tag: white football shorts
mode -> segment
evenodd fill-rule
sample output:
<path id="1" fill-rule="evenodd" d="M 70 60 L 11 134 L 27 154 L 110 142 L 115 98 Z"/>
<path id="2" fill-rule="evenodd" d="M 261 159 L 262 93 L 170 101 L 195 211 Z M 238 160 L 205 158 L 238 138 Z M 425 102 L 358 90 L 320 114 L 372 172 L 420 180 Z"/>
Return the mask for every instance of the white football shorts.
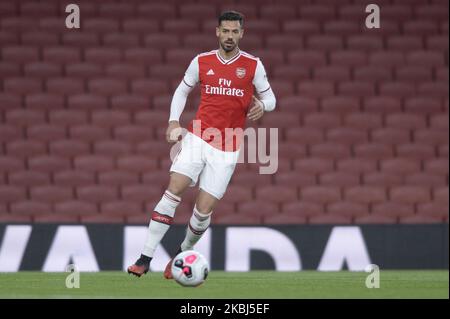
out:
<path id="1" fill-rule="evenodd" d="M 176 172 L 189 177 L 192 181 L 190 185 L 193 188 L 197 183 L 198 179 L 200 179 L 199 187 L 206 192 L 218 199 L 222 198 L 227 188 L 229 182 L 232 176 L 239 157 L 239 150 L 234 152 L 225 152 L 215 148 L 196 135 L 188 132 L 181 141 L 181 149 L 175 157 L 169 172 Z"/>

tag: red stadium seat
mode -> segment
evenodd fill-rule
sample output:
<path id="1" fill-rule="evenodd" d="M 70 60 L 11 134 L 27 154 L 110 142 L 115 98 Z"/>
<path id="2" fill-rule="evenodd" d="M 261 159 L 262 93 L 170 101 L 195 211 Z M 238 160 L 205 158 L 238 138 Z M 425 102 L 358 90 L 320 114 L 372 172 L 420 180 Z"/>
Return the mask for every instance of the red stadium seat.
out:
<path id="1" fill-rule="evenodd" d="M 275 176 L 275 184 L 281 186 L 285 186 L 293 188 L 316 185 L 317 183 L 316 176 L 313 174 L 301 173 L 303 174 L 297 174 L 290 172 L 277 172 Z M 263 184 L 261 182 L 260 185 L 267 185 L 268 183 Z M 257 177 L 265 176 L 261 175 Z"/>
<path id="2" fill-rule="evenodd" d="M 365 204 L 357 203 L 346 201 L 339 201 L 341 202 L 332 203 L 327 206 L 327 213 L 332 215 L 355 218 L 355 217 L 364 216 L 369 214 L 369 205 Z"/>
<path id="3" fill-rule="evenodd" d="M 157 33 L 153 33 L 146 35 L 144 38 L 144 43 L 145 47 L 149 47 L 153 48 L 156 42 L 158 44 L 158 48 L 165 50 L 173 48 L 177 48 L 181 47 L 181 42 L 180 38 L 177 34 Z M 196 34 L 198 33 L 193 33 Z"/>
<path id="4" fill-rule="evenodd" d="M 111 98 L 111 105 L 112 109 L 125 110 L 139 111 L 149 109 L 150 103 L 150 98 L 144 96 L 129 94 L 125 94 L 121 95 L 113 95 Z"/>
<path id="5" fill-rule="evenodd" d="M 449 207 L 448 205 L 432 202 L 428 202 L 430 203 L 419 204 L 417 207 L 417 213 L 418 215 L 429 216 L 436 216 L 448 220 L 449 212 Z"/>
<path id="6" fill-rule="evenodd" d="M 376 66 L 380 66 L 385 68 L 388 67 L 397 67 L 402 65 L 405 64 L 405 57 L 404 53 L 397 51 L 387 51 L 380 50 L 369 54 L 369 64 Z"/>
<path id="7" fill-rule="evenodd" d="M 367 186 L 356 186 L 354 187 L 346 188 L 344 192 L 345 193 L 344 198 L 349 201 L 352 202 L 366 204 L 371 204 L 378 203 L 386 201 L 387 197 L 386 191 L 383 187 Z"/>
<path id="8" fill-rule="evenodd" d="M 11 77 L 13 78 L 6 78 L 4 81 L 4 91 L 13 94 L 23 94 L 21 95 L 36 93 L 41 93 L 43 86 L 43 81 L 39 79 L 33 78 Z"/>
<path id="9" fill-rule="evenodd" d="M 223 198 L 223 200 L 230 202 L 234 202 L 238 203 L 243 201 L 247 201 L 252 199 L 252 189 L 246 186 L 236 185 L 229 185 L 228 189 Z"/>
<path id="10" fill-rule="evenodd" d="M 357 217 L 353 221 L 357 224 L 387 224 L 391 225 L 397 223 L 397 218 L 393 216 L 376 214 L 370 214 L 368 215 Z"/>
<path id="11" fill-rule="evenodd" d="M 62 39 L 61 40 L 64 45 L 76 47 L 80 48 L 97 47 L 100 45 L 100 35 L 95 33 L 87 32 L 88 31 L 82 32 L 79 31 L 75 33 L 70 32 L 68 33 L 64 33 L 61 35 Z M 84 6 L 83 8 L 83 14 L 84 12 Z M 70 61 L 67 62 L 70 63 Z"/>
<path id="12" fill-rule="evenodd" d="M 17 171 L 17 168 L 8 172 L 8 181 L 9 185 L 16 186 L 25 186 L 30 187 L 37 186 L 46 185 L 50 184 L 50 174 L 39 172 L 27 170 L 23 170 Z M 1 158 L 0 161 L 1 163 Z"/>
<path id="13" fill-rule="evenodd" d="M 295 170 L 300 174 L 305 173 L 316 174 L 330 172 L 334 171 L 334 165 L 333 160 L 329 159 L 318 158 L 312 157 L 302 159 L 297 159 L 295 162 Z"/>
<path id="14" fill-rule="evenodd" d="M 64 126 L 73 125 L 80 125 L 88 123 L 88 112 L 81 110 L 67 110 L 63 109 L 61 110 L 51 110 L 49 113 L 49 117 L 50 123 L 54 123 L 58 125 L 66 125 Z"/>
<path id="15" fill-rule="evenodd" d="M 124 79 L 128 80 L 133 79 L 144 78 L 145 76 L 145 71 L 141 66 L 125 63 L 114 63 L 116 64 L 111 64 L 107 66 L 106 65 L 105 72 L 107 77 L 118 79 Z"/>
<path id="16" fill-rule="evenodd" d="M 69 159 L 60 156 L 50 155 L 41 155 L 37 156 L 34 156 L 28 159 L 28 169 L 35 170 L 40 172 L 49 173 L 55 173 L 59 171 L 65 170 L 70 168 L 71 164 Z"/>
<path id="17" fill-rule="evenodd" d="M 324 51 L 316 50 L 296 50 L 288 53 L 287 55 L 289 64 L 305 66 L 311 67 L 324 66 L 328 63 L 327 62 L 326 56 Z"/>
<path id="18" fill-rule="evenodd" d="M 238 225 L 253 225 L 253 224 L 257 225 L 261 224 L 262 220 L 261 216 L 253 216 L 242 214 L 234 214 L 214 215 L 213 213 L 212 222 L 213 224 Z"/>
<path id="19" fill-rule="evenodd" d="M 297 112 L 304 114 L 309 113 L 314 113 L 319 111 L 319 103 L 317 99 L 298 96 L 287 96 L 277 101 L 277 106 L 276 110 L 278 109 L 282 111 L 286 111 Z"/>
<path id="20" fill-rule="evenodd" d="M 249 202 L 240 203 L 237 205 L 238 209 L 238 215 L 254 216 L 267 217 L 274 216 L 278 215 L 278 205 L 272 202 L 268 201 L 253 201 Z"/>
<path id="21" fill-rule="evenodd" d="M 399 156 L 403 158 L 422 159 L 423 160 L 433 158 L 435 155 L 435 151 L 433 146 L 425 144 L 411 143 L 407 143 L 409 144 L 402 144 L 397 146 L 396 148 L 396 152 L 397 156 Z"/>
<path id="22" fill-rule="evenodd" d="M 36 31 L 28 31 L 30 32 L 26 32 L 21 35 L 22 43 L 22 44 L 26 45 L 35 46 L 43 45 L 50 46 L 54 46 L 58 44 L 59 40 L 57 34 L 49 34 L 48 32 Z"/>
<path id="23" fill-rule="evenodd" d="M 374 204 L 372 210 L 372 214 L 379 215 L 387 216 L 391 216 L 396 218 L 401 217 L 413 215 L 415 210 L 414 209 L 414 205 L 407 203 L 403 203 L 395 201 L 387 201 L 389 202 Z"/>
<path id="24" fill-rule="evenodd" d="M 401 99 L 399 98 L 384 96 L 376 96 L 374 97 L 365 97 L 364 100 L 363 107 L 364 111 L 374 113 L 382 113 L 380 114 L 389 113 L 393 113 L 400 112 L 402 108 Z"/>
<path id="25" fill-rule="evenodd" d="M 31 200 L 39 201 L 46 203 L 53 203 L 67 201 L 72 200 L 74 196 L 73 188 L 58 186 L 49 185 L 47 186 L 35 186 L 30 189 L 30 196 Z"/>
<path id="26" fill-rule="evenodd" d="M 91 114 L 92 123 L 97 126 L 108 128 L 123 125 L 127 125 L 131 123 L 131 115 L 124 110 L 100 110 L 96 111 L 94 110 Z"/>
<path id="27" fill-rule="evenodd" d="M 108 129 L 99 127 L 98 126 L 88 125 L 76 125 L 71 127 L 70 128 L 70 137 L 74 139 L 78 139 L 84 141 L 90 142 L 109 138 L 110 136 Z"/>
<path id="28" fill-rule="evenodd" d="M 416 16 L 420 18 L 435 20 L 444 20 L 448 19 L 448 15 L 446 14 L 448 9 L 448 3 L 444 2 L 440 3 L 415 6 L 414 8 L 415 10 Z"/>
<path id="29" fill-rule="evenodd" d="M 347 187 L 356 186 L 360 184 L 360 178 L 359 174 L 352 174 L 340 172 L 332 172 L 328 173 L 320 174 L 319 179 L 319 184 L 324 186 L 328 186 Z"/>
<path id="30" fill-rule="evenodd" d="M 328 21 L 324 22 L 323 27 L 324 33 L 327 34 L 336 35 L 347 36 L 358 33 L 360 28 L 360 26 L 354 21 L 332 20 L 334 21 Z"/>
<path id="31" fill-rule="evenodd" d="M 428 36 L 426 39 L 426 46 L 428 50 L 440 51 L 444 51 L 449 49 L 449 38 L 443 35 L 437 35 L 435 36 Z"/>
<path id="32" fill-rule="evenodd" d="M 25 160 L 15 156 L 11 156 L 7 155 L 8 156 L 0 156 L 0 172 L 9 173 L 16 171 L 20 171 L 24 169 L 25 167 Z"/>
<path id="33" fill-rule="evenodd" d="M 426 20 L 422 20 L 414 19 L 416 20 L 406 21 L 404 22 L 403 27 L 404 34 L 407 35 L 426 36 L 432 34 L 436 34 L 438 33 L 439 25 L 437 21 Z"/>
<path id="34" fill-rule="evenodd" d="M 135 202 L 129 201 L 121 201 L 118 200 L 114 201 L 108 202 L 100 204 L 100 210 L 101 214 L 103 214 L 114 217 L 122 216 L 139 214 L 143 214 L 143 205 Z"/>
<path id="35" fill-rule="evenodd" d="M 111 216 L 110 214 L 96 214 L 92 215 L 88 215 L 82 216 L 80 218 L 81 223 L 98 223 L 102 224 L 106 223 L 111 224 L 123 224 L 125 220 L 124 216 L 119 216 L 115 215 Z"/>
<path id="36" fill-rule="evenodd" d="M 270 201 L 274 203 L 280 203 L 292 201 L 298 199 L 297 193 L 297 189 L 292 187 L 284 186 L 274 186 L 260 186 L 256 188 L 256 196 L 259 202 L 261 200 Z"/>
<path id="37" fill-rule="evenodd" d="M 336 187 L 326 186 L 308 186 L 300 189 L 300 197 L 302 201 L 323 204 L 327 204 L 339 201 L 341 197 L 340 189 Z"/>
<path id="38" fill-rule="evenodd" d="M 336 127 L 328 130 L 326 138 L 329 142 L 334 143 L 339 143 L 343 144 L 348 145 L 363 143 L 368 141 L 368 137 L 366 132 L 362 130 L 344 127 Z"/>
<path id="39" fill-rule="evenodd" d="M 40 215 L 52 213 L 52 207 L 50 203 L 43 201 L 28 200 L 26 201 L 18 201 L 11 204 L 10 209 L 11 214 L 21 216 L 27 216 Z"/>
<path id="40" fill-rule="evenodd" d="M 364 98 L 366 97 L 375 95 L 375 84 L 370 82 L 348 81 L 350 82 L 343 82 L 338 84 L 338 92 L 343 95 Z"/>
<path id="41" fill-rule="evenodd" d="M 307 152 L 306 147 L 302 145 L 298 145 L 298 143 L 292 143 L 287 142 L 289 143 L 280 143 L 278 146 L 278 153 L 280 157 L 285 158 L 295 159 L 306 156 Z"/>
<path id="42" fill-rule="evenodd" d="M 122 54 L 121 50 L 117 48 L 95 47 L 89 47 L 84 50 L 84 55 L 85 61 L 96 64 L 101 65 L 112 63 L 116 63 L 120 62 L 122 58 Z"/>
<path id="43" fill-rule="evenodd" d="M 436 51 L 428 51 L 422 50 L 424 51 L 415 51 L 407 53 L 406 57 L 407 63 L 415 66 L 432 67 L 440 67 L 445 65 L 445 56 L 442 52 Z"/>
<path id="44" fill-rule="evenodd" d="M 393 147 L 384 143 L 363 143 L 359 144 L 356 144 L 353 149 L 355 155 L 359 158 L 372 159 L 370 158 L 381 159 L 391 158 L 394 156 Z"/>
<path id="45" fill-rule="evenodd" d="M 154 33 L 160 31 L 159 28 L 159 24 L 157 20 L 149 20 L 147 15 L 147 18 L 135 18 L 137 17 L 131 18 L 125 17 L 122 21 L 122 27 L 125 33 L 129 33 L 133 34 L 144 35 L 150 33 Z"/>
<path id="46" fill-rule="evenodd" d="M 111 140 L 101 140 L 103 141 L 95 142 L 94 147 L 94 154 L 99 155 L 115 157 L 128 154 L 131 152 L 132 147 L 128 143 L 119 141 Z"/>
<path id="47" fill-rule="evenodd" d="M 391 200 L 397 202 L 408 204 L 412 204 L 421 203 L 427 202 L 431 200 L 431 194 L 430 189 L 422 186 L 401 186 L 392 188 L 389 195 Z"/>
<path id="48" fill-rule="evenodd" d="M 432 68 L 421 66 L 409 65 L 407 66 L 400 67 L 396 69 L 396 79 L 402 82 L 417 83 L 425 81 L 431 81 L 433 76 Z"/>
<path id="49" fill-rule="evenodd" d="M 306 19 L 296 19 L 284 21 L 282 24 L 283 33 L 286 33 L 290 35 L 301 36 L 305 36 L 313 34 L 320 34 L 320 23 L 312 19 L 304 18 Z"/>
<path id="50" fill-rule="evenodd" d="M 162 20 L 163 30 L 168 33 L 179 34 L 182 32 L 197 33 L 198 33 L 200 29 L 198 21 L 194 20 L 194 21 L 187 18 L 183 18 L 181 19 L 165 19 L 163 22 Z"/>
<path id="51" fill-rule="evenodd" d="M 292 213 L 294 214 L 286 214 L 282 213 L 282 214 L 273 215 L 265 216 L 263 218 L 264 223 L 274 225 L 283 225 L 302 224 L 306 224 L 307 222 L 307 217 L 298 215 L 299 214 Z"/>
<path id="52" fill-rule="evenodd" d="M 183 77 L 187 67 L 189 67 L 187 65 L 171 64 L 159 64 L 157 65 L 153 65 L 150 69 L 150 75 L 156 77 L 160 79 L 164 79 L 169 80 L 173 79 L 181 81 L 182 77 Z"/>
<path id="53" fill-rule="evenodd" d="M 157 168 L 157 161 L 153 159 L 150 159 L 144 156 L 136 155 L 126 155 L 124 156 L 120 156 L 117 160 L 117 168 L 132 172 L 139 173 L 143 173 L 149 170 L 153 170 Z"/>
<path id="54" fill-rule="evenodd" d="M 84 93 L 85 89 L 84 87 L 84 83 L 81 79 L 71 78 L 51 78 L 46 81 L 46 85 L 48 93 L 63 94 L 67 94 L 65 95 Z"/>
<path id="55" fill-rule="evenodd" d="M 444 175 L 434 175 L 427 173 L 422 172 L 420 173 L 416 173 L 405 177 L 405 184 L 409 186 L 418 185 L 426 187 L 442 187 L 446 185 L 447 183 L 447 177 Z"/>
<path id="56" fill-rule="evenodd" d="M 55 223 L 74 224 L 79 223 L 79 217 L 75 215 L 70 215 L 50 214 L 45 214 L 41 215 L 37 215 L 33 216 L 33 222 L 36 223 Z"/>
<path id="57" fill-rule="evenodd" d="M 88 81 L 88 87 L 91 93 L 96 94 L 109 96 L 113 95 L 124 94 L 127 92 L 127 84 L 125 80 L 122 80 L 110 78 L 97 78 Z"/>
<path id="58" fill-rule="evenodd" d="M 83 110 L 87 110 L 91 111 L 97 109 L 106 109 L 108 104 L 108 100 L 105 96 L 94 94 L 89 93 L 87 94 L 76 94 L 68 96 L 68 108 L 72 109 Z"/>
<path id="59" fill-rule="evenodd" d="M 30 140 L 16 140 L 6 144 L 6 148 L 8 156 L 20 158 L 24 158 L 37 155 L 43 155 L 47 153 L 46 146 L 44 143 L 38 141 Z M 18 164 L 22 164 L 19 161 Z"/>
<path id="60" fill-rule="evenodd" d="M 419 95 L 428 97 L 437 98 L 442 98 L 440 99 L 448 98 L 449 94 L 449 89 L 447 83 L 433 82 L 423 82 L 425 83 L 420 83 L 418 86 L 418 90 L 417 90 Z M 448 111 L 448 102 L 446 110 Z"/>
<path id="61" fill-rule="evenodd" d="M 352 220 L 353 219 L 349 216 L 343 216 L 332 214 L 323 214 L 321 215 L 313 216 L 309 218 L 309 223 L 312 224 L 350 224 Z"/>
<path id="62" fill-rule="evenodd" d="M 144 3 L 146 2 L 138 4 L 136 12 L 138 16 L 144 17 L 150 20 L 160 20 L 166 18 L 175 18 L 176 14 L 176 9 L 174 4 L 168 3 Z"/>
<path id="63" fill-rule="evenodd" d="M 327 97 L 322 99 L 322 104 L 321 102 L 322 110 L 327 113 L 331 112 L 338 114 L 343 114 L 351 112 L 358 112 L 360 106 L 359 101 L 356 97 L 342 96 L 333 96 L 331 97 Z"/>
<path id="64" fill-rule="evenodd" d="M 107 202 L 118 199 L 118 191 L 117 187 L 112 186 L 94 185 L 90 185 L 88 186 L 83 186 L 77 187 L 76 191 L 77 197 L 80 200 L 95 203 Z"/>
<path id="65" fill-rule="evenodd" d="M 415 215 L 410 215 L 412 216 L 408 216 L 400 218 L 400 223 L 403 224 L 417 224 L 436 223 L 442 223 L 443 221 L 442 217 L 437 216 L 433 216 Z"/>
<path id="66" fill-rule="evenodd" d="M 325 67 L 318 67 L 314 69 L 313 74 L 314 80 L 323 81 L 346 81 L 350 80 L 350 69 L 345 67 L 339 66 L 327 66 Z"/>
<path id="67" fill-rule="evenodd" d="M 266 46 L 268 47 L 277 48 L 282 50 L 286 52 L 297 50 L 304 47 L 304 43 L 303 43 L 302 39 L 297 38 L 295 35 L 285 34 L 277 34 L 273 35 L 268 35 L 266 38 Z M 247 42 L 247 38 L 246 37 L 245 42 Z"/>
<path id="68" fill-rule="evenodd" d="M 441 103 L 439 99 L 435 98 L 419 97 L 414 97 L 416 98 L 412 98 L 406 99 L 405 104 L 405 111 L 412 113 L 412 112 L 417 113 L 427 114 L 432 113 L 439 113 L 442 109 Z"/>
<path id="69" fill-rule="evenodd" d="M 424 165 L 425 171 L 426 173 L 435 174 L 439 175 L 444 176 L 449 174 L 449 165 L 448 158 L 438 158 L 434 159 L 430 159 L 425 161 Z"/>
<path id="70" fill-rule="evenodd" d="M 389 159 L 380 161 L 380 167 L 382 172 L 389 174 L 395 174 L 406 175 L 418 172 L 420 171 L 420 161 L 415 159 L 397 158 Z"/>
<path id="71" fill-rule="evenodd" d="M 66 65 L 66 75 L 69 76 L 76 78 L 80 78 L 85 79 L 104 76 L 104 69 L 100 66 L 94 63 L 76 63 L 70 64 L 70 63 Z"/>
<path id="72" fill-rule="evenodd" d="M 94 18 L 86 18 L 83 22 L 83 26 L 84 30 L 95 33 L 102 34 L 109 32 L 118 31 L 119 31 L 119 20 L 111 18 L 106 18 L 96 17 Z"/>
<path id="73" fill-rule="evenodd" d="M 411 35 L 412 36 L 398 35 L 392 35 L 394 36 L 389 36 L 386 41 L 387 43 L 387 49 L 390 50 L 397 50 L 405 52 L 409 52 L 413 50 L 419 50 L 423 49 L 423 42 L 421 38 L 422 37 Z"/>
<path id="74" fill-rule="evenodd" d="M 402 129 L 421 129 L 426 127 L 426 120 L 424 117 L 417 114 L 405 113 L 398 113 L 394 114 L 388 114 L 386 118 L 386 126 L 391 127 Z"/>
<path id="75" fill-rule="evenodd" d="M 403 128 L 389 127 L 391 128 L 384 128 L 376 129 L 371 132 L 371 137 L 373 142 L 386 144 L 387 145 L 392 145 L 410 142 L 411 138 L 408 130 Z"/>
<path id="76" fill-rule="evenodd" d="M 380 172 L 368 172 L 370 173 L 363 174 L 363 184 L 369 186 L 382 187 L 386 187 L 399 186 L 403 185 L 403 176 L 395 174 Z"/>
<path id="77" fill-rule="evenodd" d="M 377 164 L 375 160 L 371 159 L 350 158 L 352 159 L 346 159 L 338 160 L 336 165 L 338 170 L 349 173 L 363 173 L 372 172 L 376 170 L 376 168 Z"/>
<path id="78" fill-rule="evenodd" d="M 118 18 L 132 16 L 135 14 L 135 7 L 129 5 L 125 3 L 104 3 L 106 4 L 102 4 L 99 8 L 99 16 L 112 17 L 116 17 Z"/>
<path id="79" fill-rule="evenodd" d="M 75 140 L 71 140 L 65 139 L 63 140 L 58 140 L 50 143 L 49 148 L 50 154 L 65 157 L 74 157 L 81 154 L 89 153 L 89 144 L 83 141 Z"/>
<path id="80" fill-rule="evenodd" d="M 124 61 L 129 64 L 135 64 L 141 67 L 156 63 L 161 63 L 162 59 L 161 52 L 155 49 L 139 48 L 135 48 L 131 47 L 126 49 L 125 48 L 124 57 Z M 132 80 L 137 81 L 133 78 Z"/>
<path id="81" fill-rule="evenodd" d="M 54 46 L 56 47 L 52 47 L 44 48 L 42 52 L 43 60 L 45 61 L 64 64 L 65 63 L 72 63 L 77 62 L 81 60 L 81 49 L 74 47 Z"/>
<path id="82" fill-rule="evenodd" d="M 117 186 L 134 184 L 138 183 L 139 179 L 139 174 L 123 171 L 114 170 L 112 171 L 108 171 L 100 173 L 99 174 L 98 178 L 99 184 L 114 186 Z"/>
<path id="83" fill-rule="evenodd" d="M 344 116 L 344 123 L 345 127 L 358 129 L 365 130 L 370 129 L 374 129 L 378 128 L 382 126 L 382 117 L 378 114 L 358 112 L 350 113 Z"/>
<path id="84" fill-rule="evenodd" d="M 24 200 L 27 198 L 26 189 L 25 187 L 6 185 L 0 185 L 0 202 L 6 204 L 19 201 Z"/>
<path id="85" fill-rule="evenodd" d="M 319 158 L 325 158 L 338 159 L 347 158 L 350 156 L 351 152 L 350 146 L 333 142 L 326 142 L 328 143 L 315 144 L 310 147 L 310 155 Z"/>
<path id="86" fill-rule="evenodd" d="M 22 76 L 22 71 L 20 66 L 19 63 L 0 62 L 0 78 L 14 77 L 18 77 Z"/>
<path id="87" fill-rule="evenodd" d="M 306 40 L 305 47 L 309 49 L 316 50 L 332 51 L 339 50 L 343 49 L 344 45 L 343 37 L 339 36 L 331 35 L 325 34 L 327 35 L 313 35 L 309 36 Z"/>
<path id="88" fill-rule="evenodd" d="M 333 20 L 336 16 L 335 6 L 329 6 L 317 4 L 306 4 L 304 5 L 303 5 L 299 8 L 300 12 L 299 14 L 300 18 L 305 19 L 310 19 L 322 21 L 326 21 Z"/>
<path id="89" fill-rule="evenodd" d="M 12 31 L 0 30 L 0 42 L 4 45 L 13 46 L 19 44 L 20 40 L 19 37 L 20 36 Z"/>
<path id="90" fill-rule="evenodd" d="M 111 170 L 114 166 L 114 161 L 111 157 L 96 155 L 85 155 L 81 154 L 81 155 L 75 157 L 73 161 L 75 168 L 83 170 L 90 172 L 101 172 Z"/>
<path id="91" fill-rule="evenodd" d="M 449 204 L 449 190 L 448 186 L 444 187 L 441 187 L 433 189 L 433 198 L 435 202 L 439 203 L 443 203 L 447 205 Z"/>
<path id="92" fill-rule="evenodd" d="M 37 47 L 33 46 L 19 46 L 13 45 L 15 46 L 6 46 L 1 48 L 2 56 L 2 60 L 7 62 L 24 63 L 37 62 L 39 59 L 39 52 Z"/>
<path id="93" fill-rule="evenodd" d="M 24 65 L 24 72 L 25 76 L 30 77 L 44 78 L 53 77 L 60 77 L 62 74 L 62 67 L 59 65 L 55 63 L 51 62 L 31 62 L 33 63 L 28 63 Z"/>
<path id="94" fill-rule="evenodd" d="M 64 105 L 64 97 L 58 94 L 39 93 L 35 94 L 29 94 L 25 96 L 25 103 L 26 107 L 32 109 L 45 111 L 55 109 L 61 109 Z"/>
<path id="95" fill-rule="evenodd" d="M 135 125 L 126 125 L 124 126 L 115 127 L 114 134 L 115 138 L 121 141 L 136 143 L 139 142 L 152 139 L 152 130 L 148 126 L 140 125 L 141 126 Z"/>
<path id="96" fill-rule="evenodd" d="M 362 35 L 350 35 L 347 39 L 347 47 L 351 50 L 358 50 L 370 52 L 383 49 L 383 38 L 380 36 L 369 36 L 366 34 Z"/>
<path id="97" fill-rule="evenodd" d="M 319 203 L 315 203 L 302 201 L 295 201 L 291 202 L 285 203 L 282 206 L 282 214 L 284 214 L 295 215 L 305 217 L 319 215 L 325 213 L 325 209 L 323 205 Z"/>
<path id="98" fill-rule="evenodd" d="M 54 174 L 53 180 L 54 184 L 58 186 L 71 187 L 78 187 L 91 185 L 95 183 L 95 176 L 94 172 L 90 172 L 83 170 L 79 170 L 73 169 L 75 170 L 63 170 Z"/>
<path id="99" fill-rule="evenodd" d="M 449 117 L 445 116 L 442 116 L 445 114 L 435 114 L 430 116 L 430 128 L 434 130 L 434 129 L 438 130 L 447 131 L 449 130 Z"/>
<path id="100" fill-rule="evenodd" d="M 364 52 L 353 50 L 339 50 L 330 52 L 330 59 L 331 65 L 335 65 L 347 67 L 361 67 L 367 65 L 367 56 Z"/>
<path id="101" fill-rule="evenodd" d="M 161 94 L 165 94 L 168 93 L 168 86 L 166 82 L 167 81 L 162 80 L 152 79 L 139 79 L 137 80 L 133 80 L 131 83 L 131 91 L 136 94 L 153 97 L 153 96 Z"/>
<path id="102" fill-rule="evenodd" d="M 359 67 L 354 70 L 354 80 L 356 81 L 367 82 L 374 82 L 391 81 L 393 76 L 392 77 L 392 72 L 390 68 L 384 68 L 380 66 L 366 66 L 362 67 Z"/>
<path id="103" fill-rule="evenodd" d="M 335 88 L 333 83 L 329 81 L 300 81 L 298 85 L 298 93 L 303 96 L 315 98 L 323 98 L 335 95 Z"/>

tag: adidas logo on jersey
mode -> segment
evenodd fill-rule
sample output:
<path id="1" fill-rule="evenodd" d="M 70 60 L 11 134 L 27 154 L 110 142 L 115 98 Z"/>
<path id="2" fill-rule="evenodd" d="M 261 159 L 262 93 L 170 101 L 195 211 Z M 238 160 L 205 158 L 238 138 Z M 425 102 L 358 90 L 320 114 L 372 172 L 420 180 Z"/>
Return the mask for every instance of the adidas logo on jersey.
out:
<path id="1" fill-rule="evenodd" d="M 205 74 L 208 75 L 214 75 L 215 74 L 213 70 L 212 69 L 208 69 L 210 70 Z"/>

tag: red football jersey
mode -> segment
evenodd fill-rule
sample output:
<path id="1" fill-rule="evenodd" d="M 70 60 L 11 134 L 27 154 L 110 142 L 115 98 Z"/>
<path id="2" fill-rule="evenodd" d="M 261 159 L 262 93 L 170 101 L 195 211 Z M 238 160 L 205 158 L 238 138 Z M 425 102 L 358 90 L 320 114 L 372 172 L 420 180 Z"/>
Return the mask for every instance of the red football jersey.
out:
<path id="1" fill-rule="evenodd" d="M 270 89 L 264 69 L 259 59 L 242 51 L 238 52 L 236 56 L 228 60 L 224 60 L 219 54 L 217 49 L 197 56 L 192 62 L 183 80 L 187 86 L 192 86 L 199 81 L 201 88 L 201 98 L 199 107 L 195 117 L 188 127 L 189 131 L 199 136 L 216 148 L 226 151 L 236 151 L 239 147 L 241 139 L 239 132 L 230 135 L 227 129 L 244 129 L 247 114 L 254 92 L 254 84 L 260 92 Z M 260 70 L 260 81 L 255 82 L 255 76 L 258 65 Z"/>

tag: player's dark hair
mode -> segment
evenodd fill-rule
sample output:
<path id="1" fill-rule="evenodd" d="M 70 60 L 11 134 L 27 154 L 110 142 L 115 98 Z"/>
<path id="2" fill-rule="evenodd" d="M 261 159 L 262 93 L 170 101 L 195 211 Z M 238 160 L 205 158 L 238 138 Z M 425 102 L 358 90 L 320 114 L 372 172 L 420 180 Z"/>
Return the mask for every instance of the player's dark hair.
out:
<path id="1" fill-rule="evenodd" d="M 243 22 L 244 16 L 240 13 L 236 11 L 226 11 L 221 14 L 218 19 L 218 23 L 219 27 L 221 23 L 223 21 L 239 21 L 241 27 L 243 27 Z"/>

